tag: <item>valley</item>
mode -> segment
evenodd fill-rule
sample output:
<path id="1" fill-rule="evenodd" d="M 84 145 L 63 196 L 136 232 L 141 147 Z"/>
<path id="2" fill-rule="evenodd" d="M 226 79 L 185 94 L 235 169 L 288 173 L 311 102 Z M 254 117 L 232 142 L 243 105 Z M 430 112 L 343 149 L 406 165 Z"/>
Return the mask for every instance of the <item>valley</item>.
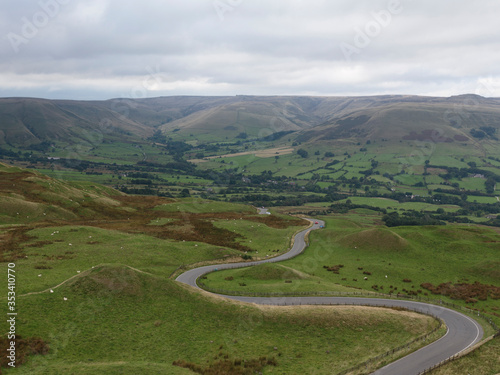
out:
<path id="1" fill-rule="evenodd" d="M 414 299 L 449 306 L 477 319 L 488 338 L 497 332 L 500 322 L 499 288 L 500 214 L 500 100 L 470 94 L 447 98 L 408 96 L 341 97 L 165 97 L 133 100 L 77 101 L 0 98 L 0 239 L 2 264 L 15 264 L 17 281 L 18 334 L 42 346 L 26 350 L 17 368 L 1 370 L 6 374 L 81 373 L 116 374 L 126 372 L 186 374 L 192 373 L 271 374 L 341 372 L 430 333 L 435 341 L 447 331 L 433 317 L 395 309 L 356 307 L 268 307 L 228 300 L 178 284 L 175 280 L 183 272 L 200 266 L 270 259 L 289 251 L 294 235 L 310 225 L 306 217 L 324 221 L 325 227 L 311 232 L 305 252 L 286 261 L 206 274 L 198 284 L 209 291 L 241 296 L 345 296 L 358 294 L 371 298 Z M 489 375 L 500 368 L 480 366 L 498 359 L 497 338 L 467 356 L 432 372 L 438 374 L 462 362 L 474 373 Z M 271 214 L 259 215 L 256 207 L 265 207 Z M 398 356 L 418 349 L 412 346 Z"/>

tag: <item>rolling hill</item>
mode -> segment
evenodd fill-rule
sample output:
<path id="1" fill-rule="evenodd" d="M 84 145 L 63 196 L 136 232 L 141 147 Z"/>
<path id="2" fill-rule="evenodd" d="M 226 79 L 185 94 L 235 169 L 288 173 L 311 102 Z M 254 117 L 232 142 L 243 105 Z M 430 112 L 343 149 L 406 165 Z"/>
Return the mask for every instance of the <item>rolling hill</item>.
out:
<path id="1" fill-rule="evenodd" d="M 75 220 L 85 218 L 96 218 L 124 216 L 130 213 L 130 208 L 125 207 L 118 201 L 110 196 L 123 196 L 123 194 L 115 190 L 90 183 L 69 183 L 48 177 L 40 173 L 10 166 L 0 163 L 0 224 L 22 224 L 45 221 Z"/>
<path id="2" fill-rule="evenodd" d="M 331 373 L 332 361 L 343 370 L 415 339 L 434 330 L 438 323 L 431 317 L 388 309 L 300 307 L 263 307 L 227 301 L 193 292 L 171 279 L 173 273 L 199 262 L 218 262 L 241 258 L 243 250 L 259 257 L 274 255 L 277 247 L 287 251 L 291 235 L 305 224 L 300 218 L 257 215 L 252 207 L 229 203 L 187 199 L 180 200 L 127 196 L 92 183 L 69 184 L 36 172 L 0 164 L 0 261 L 16 271 L 16 309 L 22 312 L 22 319 L 16 320 L 16 369 L 11 369 L 3 359 L 1 373 L 44 373 L 115 374 L 127 372 L 150 374 L 156 373 L 187 374 L 190 368 L 207 368 L 206 372 L 246 374 L 267 366 L 289 373 L 305 372 L 314 363 L 320 373 Z M 0 341 L 4 352 L 11 345 L 4 334 Z M 342 343 L 340 351 L 331 340 L 332 335 Z M 325 361 L 325 348 L 331 348 L 332 355 Z M 128 342 L 142 342 L 139 347 Z M 233 370 L 227 371 L 229 361 Z"/>
<path id="3" fill-rule="evenodd" d="M 67 144 L 82 143 L 86 144 L 91 143 L 93 138 L 97 135 L 112 140 L 145 137 L 153 133 L 148 127 L 122 116 L 119 112 L 106 108 L 105 104 L 101 102 L 53 101 L 41 99 L 17 98 L 0 99 L 0 145 L 5 144 L 20 148 L 27 146 L 44 142 L 61 142 Z"/>
<path id="4" fill-rule="evenodd" d="M 19 323 L 23 336 L 39 334 L 61 353 L 58 360 L 48 359 L 50 370 L 61 369 L 83 373 L 82 357 L 90 363 L 88 373 L 115 364 L 133 371 L 141 365 L 120 360 L 136 355 L 115 344 L 138 334 L 132 326 L 120 331 L 127 323 L 105 313 L 100 321 L 82 321 L 75 306 L 100 300 L 104 286 L 120 286 L 125 279 L 127 287 L 103 291 L 126 317 L 138 316 L 141 301 L 153 301 L 153 312 L 147 318 L 144 353 L 152 353 L 148 343 L 179 326 L 178 338 L 163 340 L 155 355 L 181 347 L 186 332 L 196 332 L 195 341 L 208 343 L 196 353 L 184 349 L 160 364 L 171 370 L 173 360 L 213 359 L 209 342 L 222 342 L 222 337 L 213 337 L 213 325 L 220 324 L 209 316 L 227 316 L 227 324 L 241 319 L 238 313 L 223 311 L 218 303 L 208 306 L 208 314 L 180 325 L 155 311 L 178 311 L 179 320 L 202 306 L 193 302 L 184 309 L 178 301 L 189 302 L 189 294 L 167 279 L 186 264 L 252 256 L 266 257 L 288 247 L 288 238 L 303 221 L 275 214 L 288 211 L 292 205 L 302 214 L 352 218 L 356 227 L 337 242 L 352 255 L 352 247 L 372 250 L 374 259 L 389 254 L 393 263 L 414 248 L 413 239 L 425 232 L 415 228 L 397 230 L 381 228 L 382 222 L 400 227 L 413 220 L 431 231 L 430 219 L 449 222 L 449 227 L 436 226 L 440 239 L 458 233 L 465 240 L 442 247 L 445 254 L 469 254 L 473 248 L 495 250 L 497 237 L 485 237 L 486 229 L 476 230 L 475 224 L 498 226 L 500 166 L 499 141 L 500 100 L 468 95 L 449 98 L 434 98 L 410 96 L 344 97 L 173 97 L 136 100 L 116 99 L 100 102 L 54 101 L 35 99 L 0 99 L 0 156 L 8 163 L 26 166 L 72 182 L 62 181 L 32 170 L 0 164 L 0 261 L 17 263 L 22 271 L 19 284 L 25 294 L 22 307 L 28 323 Z M 65 322 L 75 320 L 80 333 L 64 352 L 50 333 L 63 331 Z M 96 341 L 86 328 L 109 329 L 109 338 L 99 338 L 101 346 L 113 348 L 109 356 L 101 357 L 92 349 Z M 459 277 L 492 274 L 495 282 L 494 264 L 486 260 L 466 269 Z M 90 151 L 76 154 L 86 161 L 74 166 L 60 149 L 84 144 Z M 389 337 L 387 351 L 394 346 L 393 332 L 403 332 L 391 322 L 388 334 L 376 326 L 374 338 Z M 256 215 L 254 210 L 240 202 L 271 207 L 272 216 Z M 39 306 L 49 306 L 45 311 L 62 313 L 63 318 L 48 319 L 55 324 L 46 327 L 47 314 L 40 314 Z M 324 356 L 323 348 L 317 358 L 304 353 L 304 359 L 295 363 L 319 363 Z M 450 270 L 451 278 L 421 280 L 428 282 L 460 282 Z M 192 321 L 209 322 L 207 332 L 201 334 Z M 371 254 L 365 252 L 353 261 L 353 272 L 360 273 L 359 260 Z M 249 359 L 261 354 L 258 344 L 244 355 Z M 98 182 L 135 194 L 149 194 L 153 196 L 125 195 Z M 435 249 L 433 238 L 422 237 L 428 245 L 433 258 Z M 164 290 L 165 298 L 157 303 L 153 290 Z M 288 135 L 270 141 L 262 138 L 272 133 Z M 49 150 L 32 148 L 44 144 L 58 143 Z M 34 358 L 25 368 L 29 371 L 42 360 Z M 331 222 L 336 234 L 346 222 Z M 421 157 L 411 158 L 414 148 L 423 150 Z M 400 262 L 396 271 L 398 275 L 410 261 Z M 269 151 L 267 156 L 252 154 L 256 149 Z M 234 353 L 255 340 L 250 336 Z M 271 337 L 283 337 L 279 329 L 273 330 Z M 267 332 L 278 319 L 263 326 Z M 297 335 L 302 340 L 309 325 Z M 186 162 L 196 157 L 199 165 Z M 444 260 L 443 264 L 451 268 L 452 262 Z M 409 236 L 399 234 L 407 229 Z"/>
<path id="5" fill-rule="evenodd" d="M 299 132 L 298 140 L 303 142 L 344 138 L 378 139 L 435 140 L 439 142 L 475 142 L 470 130 L 491 127 L 497 129 L 500 123 L 500 99 L 489 99 L 474 95 L 463 95 L 449 98 L 409 96 L 331 97 L 242 96 L 222 97 L 198 97 L 182 96 L 141 99 L 113 99 L 105 101 L 75 101 L 26 98 L 0 98 L 0 143 L 19 148 L 29 145 L 57 141 L 68 144 L 82 143 L 89 144 L 96 135 L 111 141 L 138 141 L 151 136 L 158 128 L 167 136 L 177 140 L 196 140 L 200 142 L 218 142 L 229 140 L 262 138 L 274 133 L 284 133 Z"/>
<path id="6" fill-rule="evenodd" d="M 497 141 L 496 135 L 490 136 L 478 133 L 473 136 L 471 132 L 474 129 L 495 129 L 491 132 L 495 134 L 500 126 L 500 99 L 488 99 L 474 95 L 463 95 L 458 97 L 442 98 L 399 97 L 384 100 L 382 99 L 368 103 L 363 107 L 346 114 L 345 110 L 339 112 L 336 117 L 312 129 L 305 131 L 297 138 L 301 141 L 308 141 L 342 139 L 356 139 L 356 141 L 377 140 L 393 140 L 422 141 L 440 143 L 474 143 L 479 139 Z"/>

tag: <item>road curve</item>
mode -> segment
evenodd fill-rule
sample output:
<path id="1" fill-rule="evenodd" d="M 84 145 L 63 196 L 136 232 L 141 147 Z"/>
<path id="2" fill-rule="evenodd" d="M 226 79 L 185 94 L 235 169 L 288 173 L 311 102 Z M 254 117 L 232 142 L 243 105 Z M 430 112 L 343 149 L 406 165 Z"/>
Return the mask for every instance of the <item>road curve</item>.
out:
<path id="1" fill-rule="evenodd" d="M 252 297 L 217 295 L 230 299 L 245 302 L 266 305 L 341 305 L 345 304 L 356 305 L 386 307 L 400 307 L 434 316 L 444 321 L 448 329 L 446 335 L 427 346 L 376 371 L 373 375 L 416 375 L 450 357 L 467 349 L 481 340 L 483 336 L 482 327 L 474 320 L 460 313 L 450 309 L 434 305 L 413 301 L 386 299 L 341 297 Z M 307 233 L 324 225 L 323 221 L 319 220 L 311 227 L 296 234 L 292 249 L 288 252 L 277 257 L 259 261 L 227 264 L 206 266 L 187 271 L 177 277 L 176 281 L 198 288 L 196 280 L 204 274 L 219 270 L 246 267 L 266 263 L 277 262 L 289 259 L 301 253 L 306 246 L 305 237 Z"/>

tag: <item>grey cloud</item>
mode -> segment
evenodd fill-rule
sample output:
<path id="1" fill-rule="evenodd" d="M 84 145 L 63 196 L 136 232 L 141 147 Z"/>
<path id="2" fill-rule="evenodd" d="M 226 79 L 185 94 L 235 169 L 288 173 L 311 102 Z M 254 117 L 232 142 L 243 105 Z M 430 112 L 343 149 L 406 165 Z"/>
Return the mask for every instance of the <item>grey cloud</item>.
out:
<path id="1" fill-rule="evenodd" d="M 140 2 L 129 0 L 42 0 L 38 2 L 0 2 L 3 11 L 0 16 L 0 83 L 0 96 L 31 96 L 105 99 L 110 97 L 127 96 L 154 70 L 161 69 L 161 80 L 147 90 L 147 96 L 187 94 L 214 95 L 255 94 L 280 94 L 359 95 L 388 93 L 397 94 L 457 94 L 456 90 L 474 90 L 479 80 L 488 78 L 494 83 L 500 81 L 498 44 L 500 3 L 493 1 L 444 0 L 439 2 L 407 0 L 370 1 L 284 0 L 205 0 L 193 1 L 171 0 L 152 0 Z M 35 37 L 23 35 L 23 21 L 36 23 L 36 15 L 45 10 L 48 4 L 57 4 L 47 11 L 48 22 L 38 28 Z M 25 39 L 16 52 L 11 43 L 13 33 Z"/>

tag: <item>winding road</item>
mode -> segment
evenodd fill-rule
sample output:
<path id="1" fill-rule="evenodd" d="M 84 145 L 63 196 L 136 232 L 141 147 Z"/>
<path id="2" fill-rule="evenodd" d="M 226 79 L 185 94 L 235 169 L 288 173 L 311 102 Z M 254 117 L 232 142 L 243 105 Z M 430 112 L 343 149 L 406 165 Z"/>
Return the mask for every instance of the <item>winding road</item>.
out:
<path id="1" fill-rule="evenodd" d="M 437 317 L 445 323 L 448 329 L 447 333 L 440 339 L 374 372 L 373 375 L 416 375 L 448 358 L 469 348 L 480 341 L 483 336 L 483 329 L 477 322 L 463 314 L 450 309 L 435 305 L 412 301 L 388 299 L 339 297 L 252 297 L 218 295 L 222 297 L 234 300 L 265 305 L 342 305 L 347 304 L 354 305 L 392 307 L 400 307 Z M 317 224 L 296 234 L 292 249 L 288 252 L 277 257 L 259 261 L 227 264 L 206 266 L 187 271 L 176 278 L 177 281 L 199 289 L 196 282 L 198 278 L 207 273 L 225 269 L 247 267 L 265 263 L 277 262 L 289 259 L 301 253 L 307 247 L 305 240 L 307 233 L 324 225 L 324 221 L 318 220 Z"/>

